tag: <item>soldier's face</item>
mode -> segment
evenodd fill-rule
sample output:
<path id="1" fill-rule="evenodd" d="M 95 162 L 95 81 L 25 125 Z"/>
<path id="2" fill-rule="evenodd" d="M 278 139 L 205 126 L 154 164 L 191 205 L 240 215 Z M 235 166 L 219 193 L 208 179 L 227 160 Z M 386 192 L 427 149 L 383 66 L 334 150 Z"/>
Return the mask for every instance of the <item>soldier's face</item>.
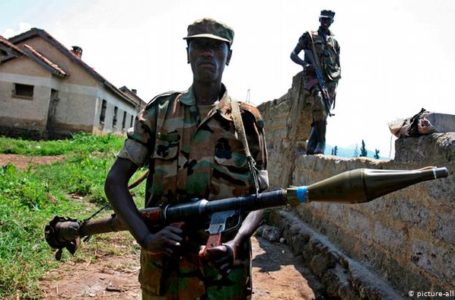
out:
<path id="1" fill-rule="evenodd" d="M 193 75 L 195 80 L 200 81 L 207 82 L 221 80 L 225 65 L 226 67 L 229 63 L 232 52 L 226 42 L 216 40 L 207 38 L 196 38 L 190 40 L 187 50 L 188 61 L 191 65 Z"/>
<path id="2" fill-rule="evenodd" d="M 333 22 L 333 19 L 325 17 L 323 17 L 319 19 L 321 26 L 322 27 L 326 29 L 328 29 Z"/>

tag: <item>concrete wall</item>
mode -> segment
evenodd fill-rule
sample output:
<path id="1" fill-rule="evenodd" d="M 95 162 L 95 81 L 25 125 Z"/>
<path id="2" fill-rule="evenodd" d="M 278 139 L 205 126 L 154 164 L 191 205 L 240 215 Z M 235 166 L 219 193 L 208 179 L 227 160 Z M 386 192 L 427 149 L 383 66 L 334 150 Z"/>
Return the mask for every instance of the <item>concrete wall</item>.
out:
<path id="1" fill-rule="evenodd" d="M 75 63 L 41 38 L 35 38 L 23 42 L 30 45 L 63 67 L 64 70 L 69 70 L 71 75 L 63 81 L 66 86 L 62 86 L 62 92 L 67 93 L 64 97 L 68 99 L 68 103 L 62 105 L 62 112 L 70 111 L 74 114 L 64 114 L 60 116 L 63 122 L 68 125 L 67 127 L 83 128 L 89 126 L 90 132 L 97 133 L 106 133 L 108 132 L 121 133 L 125 131 L 122 127 L 123 112 L 127 111 L 127 117 L 126 128 L 129 128 L 130 120 L 131 115 L 136 116 L 137 112 L 135 107 L 121 99 L 101 83 L 97 81 L 77 64 Z M 104 124 L 101 124 L 99 118 L 103 98 L 107 102 L 107 106 Z M 118 106 L 117 115 L 117 125 L 113 128 L 114 108 Z"/>
<path id="2" fill-rule="evenodd" d="M 294 211 L 302 221 L 319 234 L 325 235 L 338 249 L 357 261 L 387 282 L 404 296 L 409 290 L 420 291 L 433 290 L 446 291 L 455 290 L 455 190 L 455 133 L 437 134 L 416 138 L 400 139 L 396 141 L 396 159 L 389 161 L 380 161 L 372 159 L 345 159 L 329 156 L 309 156 L 303 155 L 298 144 L 309 131 L 309 121 L 306 113 L 296 113 L 292 108 L 299 107 L 305 110 L 306 106 L 297 104 L 303 97 L 294 93 L 297 89 L 295 77 L 293 86 L 281 101 L 271 101 L 259 106 L 265 120 L 269 151 L 271 186 L 307 185 L 347 170 L 358 168 L 403 169 L 414 169 L 429 165 L 446 166 L 450 172 L 449 178 L 421 183 L 390 194 L 366 204 L 346 205 L 319 203 L 303 205 Z M 287 177 L 283 178 L 284 170 L 288 170 Z"/>
<path id="3" fill-rule="evenodd" d="M 304 142 L 308 137 L 311 121 L 311 115 L 308 104 L 303 100 L 301 72 L 292 78 L 292 85 L 288 92 L 280 98 L 262 104 L 257 108 L 261 111 L 266 123 L 266 136 L 267 148 L 269 156 L 268 169 L 275 171 L 269 172 L 271 188 L 286 186 L 290 181 L 295 166 L 292 160 L 286 159 L 300 153 L 305 150 Z"/>
<path id="4" fill-rule="evenodd" d="M 25 57 L 22 57 L 1 65 L 0 72 L 0 127 L 5 128 L 32 128 L 40 133 L 45 129 L 47 118 L 49 100 L 51 87 L 55 86 L 56 82 L 46 70 Z M 13 95 L 13 91 L 16 83 L 30 85 L 34 86 L 33 98 L 23 98 Z"/>
<path id="5" fill-rule="evenodd" d="M 71 74 L 64 80 L 69 84 L 74 84 L 78 85 L 96 87 L 98 83 L 96 79 L 95 79 L 77 64 L 65 55 L 52 45 L 45 40 L 38 36 L 16 44 L 20 49 L 24 44 L 28 44 L 36 50 L 44 55 L 48 58 L 53 62 L 58 64 L 61 68 Z"/>
<path id="6" fill-rule="evenodd" d="M 102 89 L 98 89 L 96 108 L 94 116 L 94 125 L 95 123 L 94 132 L 97 133 L 108 133 L 106 132 L 122 133 L 126 132 L 127 129 L 131 127 L 131 115 L 133 118 L 133 123 L 134 125 L 134 120 L 138 112 L 135 108 L 120 101 L 110 93 Z M 106 100 L 107 105 L 106 108 L 105 119 L 103 123 L 100 122 L 100 117 L 102 104 L 102 100 Z M 117 120 L 115 128 L 113 125 L 114 111 L 116 106 L 117 108 Z M 125 127 L 122 128 L 123 115 L 125 111 L 126 113 Z"/>
<path id="7" fill-rule="evenodd" d="M 120 100 L 118 96 L 109 91 L 100 84 L 94 87 L 75 85 L 63 81 L 60 86 L 59 95 L 60 101 L 58 102 L 56 114 L 57 120 L 57 126 L 60 131 L 66 131 L 70 132 L 79 131 L 84 131 L 92 133 L 122 133 L 130 127 L 130 117 L 135 117 L 137 113 L 136 108 Z M 104 122 L 100 121 L 101 108 L 103 100 L 106 100 L 106 109 Z M 113 126 L 114 112 L 114 107 L 117 107 L 117 119 L 116 126 Z M 125 124 L 125 128 L 122 128 L 123 113 L 127 111 L 127 118 Z"/>
<path id="8" fill-rule="evenodd" d="M 370 267 L 397 288 L 403 291 L 414 290 L 449 290 L 455 288 L 455 215 L 455 187 L 455 162 L 440 159 L 430 151 L 426 151 L 426 159 L 416 159 L 403 162 L 394 161 L 380 162 L 368 159 L 337 159 L 333 157 L 310 157 L 302 156 L 297 158 L 293 184 L 310 184 L 344 171 L 362 167 L 386 169 L 413 169 L 431 165 L 446 166 L 451 170 L 449 178 L 423 183 L 398 191 L 365 204 L 345 205 L 318 203 L 300 206 L 296 211 L 303 221 L 327 237 L 352 257 Z M 449 134 L 439 136 L 435 134 L 427 139 L 428 144 L 425 150 L 432 147 L 441 139 L 445 139 Z M 452 153 L 455 153 L 455 136 L 453 132 L 450 138 L 452 142 Z M 409 139 L 398 143 L 410 143 Z"/>
<path id="9" fill-rule="evenodd" d="M 0 67 L 0 114 L 2 117 L 1 126 L 29 129 L 43 133 L 46 129 L 51 95 L 51 90 L 57 91 L 59 100 L 56 102 L 54 123 L 53 124 L 53 131 L 57 133 L 66 134 L 75 131 L 81 131 L 92 132 L 96 101 L 96 97 L 99 92 L 97 86 L 90 86 L 73 84 L 64 79 L 54 78 L 47 70 L 27 58 L 24 57 L 10 61 Z M 34 94 L 32 99 L 23 99 L 11 96 L 11 91 L 14 87 L 15 82 L 34 86 Z"/>

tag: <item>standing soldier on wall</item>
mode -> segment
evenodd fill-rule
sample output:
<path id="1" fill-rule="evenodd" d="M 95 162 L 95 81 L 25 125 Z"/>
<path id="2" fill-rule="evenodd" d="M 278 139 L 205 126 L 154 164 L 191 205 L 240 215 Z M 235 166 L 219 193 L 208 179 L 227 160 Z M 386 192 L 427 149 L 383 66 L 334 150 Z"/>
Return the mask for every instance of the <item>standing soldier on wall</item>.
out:
<path id="1" fill-rule="evenodd" d="M 330 108 L 335 106 L 336 89 L 338 82 L 341 77 L 340 58 L 340 48 L 338 43 L 329 29 L 334 20 L 335 12 L 328 10 L 322 10 L 319 18 L 320 24 L 318 31 L 307 31 L 300 37 L 298 42 L 291 54 L 291 59 L 296 63 L 303 67 L 303 75 L 304 97 L 305 101 L 312 103 L 312 114 L 313 120 L 310 135 L 307 146 L 307 154 L 323 154 L 325 149 L 325 139 L 327 122 L 327 118 L 330 114 Z M 303 50 L 305 55 L 303 61 L 298 55 Z M 318 70 L 322 78 L 318 78 Z"/>
<path id="2" fill-rule="evenodd" d="M 195 198 L 211 200 L 244 195 L 262 191 L 267 188 L 268 180 L 266 170 L 267 158 L 262 119 L 258 110 L 251 105 L 231 99 L 222 81 L 224 67 L 229 64 L 234 33 L 232 29 L 212 19 L 203 19 L 188 26 L 188 35 L 184 38 L 187 42 L 187 59 L 193 73 L 193 83 L 187 91 L 166 93 L 155 97 L 137 117 L 133 131 L 128 133 L 128 137 L 108 175 L 105 186 L 106 194 L 116 213 L 124 220 L 133 236 L 141 246 L 141 268 L 139 278 L 144 299 L 249 299 L 251 295 L 251 251 L 250 238 L 262 220 L 262 211 L 253 211 L 233 218 L 240 221 L 240 227 L 235 227 L 222 237 L 220 246 L 203 248 L 207 241 L 207 220 L 199 218 L 186 223 L 150 227 L 142 219 L 127 187 L 129 179 L 139 167 L 146 165 L 150 168 L 146 189 L 146 208 L 191 202 Z"/>

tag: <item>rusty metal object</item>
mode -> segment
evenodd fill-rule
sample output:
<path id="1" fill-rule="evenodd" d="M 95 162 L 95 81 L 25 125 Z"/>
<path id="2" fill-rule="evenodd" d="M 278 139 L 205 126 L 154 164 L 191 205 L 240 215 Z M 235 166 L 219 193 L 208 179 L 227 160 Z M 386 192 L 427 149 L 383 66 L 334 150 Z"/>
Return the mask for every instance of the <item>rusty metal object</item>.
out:
<path id="1" fill-rule="evenodd" d="M 89 239 L 90 235 L 125 230 L 127 229 L 122 221 L 117 216 L 113 215 L 109 218 L 100 220 L 95 220 L 91 221 L 92 218 L 108 206 L 104 206 L 99 210 L 83 221 L 78 221 L 77 219 L 55 216 L 45 227 L 45 238 L 48 244 L 54 249 L 56 249 L 55 255 L 56 261 L 61 259 L 62 251 L 65 247 L 71 254 L 74 254 L 80 243 L 81 238 Z M 149 173 L 149 169 L 138 178 L 138 179 L 128 186 L 129 191 L 130 190 L 136 187 L 146 179 Z"/>

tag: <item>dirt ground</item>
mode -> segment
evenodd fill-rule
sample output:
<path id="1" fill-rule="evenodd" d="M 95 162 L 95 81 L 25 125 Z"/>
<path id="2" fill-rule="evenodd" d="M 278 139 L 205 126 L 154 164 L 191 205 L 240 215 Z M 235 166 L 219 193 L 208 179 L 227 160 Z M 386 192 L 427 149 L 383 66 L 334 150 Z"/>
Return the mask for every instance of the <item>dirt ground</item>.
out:
<path id="1" fill-rule="evenodd" d="M 56 161 L 60 161 L 64 159 L 64 155 L 52 156 L 30 156 L 11 154 L 0 154 L 0 167 L 4 166 L 10 163 L 14 165 L 19 169 L 26 169 L 29 165 L 40 164 L 48 164 L 52 163 Z"/>
<path id="2" fill-rule="evenodd" d="M 98 257 L 96 263 L 90 263 L 64 262 L 59 268 L 49 272 L 41 282 L 44 299 L 123 299 L 128 300 L 141 299 L 140 288 L 138 283 L 139 259 L 137 255 L 128 255 L 118 256 L 109 255 L 102 257 Z M 312 278 L 298 257 L 293 256 L 285 244 L 273 244 L 259 237 L 254 237 L 252 241 L 253 249 L 253 300 L 277 300 L 316 299 L 315 294 L 311 286 L 312 281 L 305 278 Z"/>
<path id="3" fill-rule="evenodd" d="M 139 257 L 133 254 L 117 255 L 102 253 L 96 257 L 96 263 L 73 260 L 62 263 L 58 268 L 48 273 L 40 283 L 44 299 L 140 299 L 140 288 L 138 283 Z M 253 251 L 253 300 L 274 300 L 317 299 L 314 289 L 320 285 L 303 265 L 300 257 L 295 257 L 284 243 L 271 243 L 260 237 L 252 237 Z M 12 163 L 19 168 L 27 168 L 29 164 L 50 163 L 54 161 L 63 159 L 63 157 L 34 157 L 14 155 L 6 155 L 0 154 L 0 166 Z M 125 247 L 120 239 L 118 247 Z"/>

